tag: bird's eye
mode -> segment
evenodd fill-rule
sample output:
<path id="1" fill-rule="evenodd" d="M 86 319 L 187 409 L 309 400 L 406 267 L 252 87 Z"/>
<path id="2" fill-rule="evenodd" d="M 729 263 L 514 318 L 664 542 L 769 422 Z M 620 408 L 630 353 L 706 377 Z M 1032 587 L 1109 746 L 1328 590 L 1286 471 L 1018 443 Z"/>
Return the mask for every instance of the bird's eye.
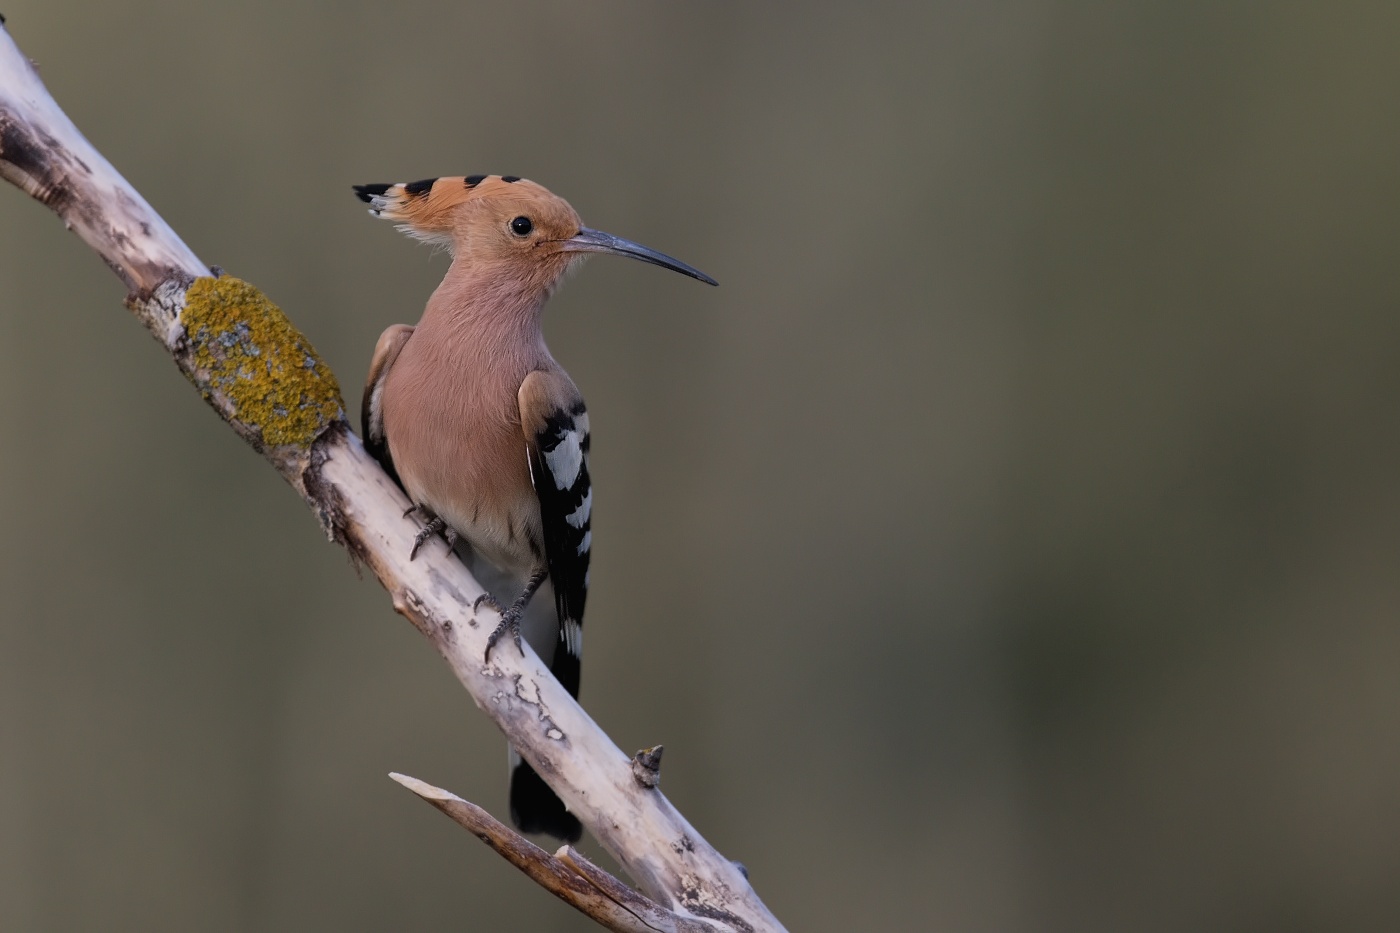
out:
<path id="1" fill-rule="evenodd" d="M 528 217 L 522 216 L 518 216 L 510 222 L 510 229 L 517 235 L 523 237 L 529 235 L 533 228 L 532 222 Z"/>

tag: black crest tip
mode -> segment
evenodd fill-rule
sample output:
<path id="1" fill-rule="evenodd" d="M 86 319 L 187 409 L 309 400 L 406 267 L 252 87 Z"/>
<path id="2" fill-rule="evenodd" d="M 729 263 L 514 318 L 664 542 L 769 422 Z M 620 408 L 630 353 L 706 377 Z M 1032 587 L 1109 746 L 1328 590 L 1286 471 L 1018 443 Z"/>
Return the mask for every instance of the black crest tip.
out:
<path id="1" fill-rule="evenodd" d="M 404 187 L 406 192 L 412 196 L 420 196 L 425 194 L 430 190 L 437 179 L 435 178 L 430 178 L 408 183 Z"/>
<path id="2" fill-rule="evenodd" d="M 476 187 L 489 176 L 483 174 L 477 174 L 466 176 L 465 185 L 468 189 Z"/>
<path id="3" fill-rule="evenodd" d="M 501 176 L 501 180 L 506 183 L 513 183 L 517 182 L 521 180 L 519 176 L 509 175 Z"/>
<path id="4" fill-rule="evenodd" d="M 365 185 L 356 185 L 352 186 L 357 197 L 362 201 L 367 203 L 371 201 L 373 197 L 382 195 L 393 185 L 387 184 L 367 184 Z"/>

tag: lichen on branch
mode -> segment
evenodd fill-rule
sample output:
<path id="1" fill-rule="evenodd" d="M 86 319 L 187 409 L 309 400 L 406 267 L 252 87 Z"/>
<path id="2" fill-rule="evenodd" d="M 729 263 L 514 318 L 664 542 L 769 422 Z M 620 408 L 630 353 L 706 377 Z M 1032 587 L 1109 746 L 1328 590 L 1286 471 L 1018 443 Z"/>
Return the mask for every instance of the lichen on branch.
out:
<path id="1" fill-rule="evenodd" d="M 203 395 L 231 420 L 257 432 L 263 446 L 308 448 L 328 427 L 344 418 L 344 402 L 335 376 L 308 340 L 270 299 L 254 286 L 231 276 L 197 278 L 187 291 L 180 318 L 187 336 L 189 376 Z"/>

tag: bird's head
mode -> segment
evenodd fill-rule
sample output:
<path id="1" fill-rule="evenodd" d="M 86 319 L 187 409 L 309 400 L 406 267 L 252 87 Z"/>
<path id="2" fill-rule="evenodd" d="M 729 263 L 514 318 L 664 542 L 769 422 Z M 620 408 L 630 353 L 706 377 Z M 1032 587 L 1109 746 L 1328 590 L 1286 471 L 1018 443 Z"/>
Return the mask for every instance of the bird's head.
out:
<path id="1" fill-rule="evenodd" d="M 536 183 L 513 176 L 444 177 L 403 184 L 354 186 L 358 196 L 370 205 L 370 214 L 397 222 L 400 230 L 411 236 L 449 248 L 457 261 L 544 295 L 549 294 L 575 262 L 590 253 L 613 253 L 661 266 L 715 286 L 715 280 L 684 263 L 636 243 L 582 226 L 578 215 L 568 203 Z"/>

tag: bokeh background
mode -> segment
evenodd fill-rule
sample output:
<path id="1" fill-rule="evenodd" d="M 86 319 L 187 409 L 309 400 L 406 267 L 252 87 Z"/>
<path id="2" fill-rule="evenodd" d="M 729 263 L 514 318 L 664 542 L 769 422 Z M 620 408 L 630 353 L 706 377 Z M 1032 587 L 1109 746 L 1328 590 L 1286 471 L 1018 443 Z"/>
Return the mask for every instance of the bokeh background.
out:
<path id="1" fill-rule="evenodd" d="M 638 264 L 595 259 L 550 305 L 546 333 L 591 404 L 597 501 L 584 704 L 625 749 L 666 743 L 665 790 L 711 842 L 748 865 L 759 893 L 792 930 L 1395 931 L 1400 918 L 1400 6 L 1261 3 L 807 5 L 570 3 L 3 0 L 10 29 L 73 118 L 205 260 L 258 284 L 286 308 L 338 372 L 351 407 L 380 329 L 416 318 L 446 262 L 366 216 L 350 184 L 480 172 L 519 173 L 569 198 L 589 223 L 673 253 L 718 277 L 717 291 Z M 280 479 L 212 415 L 126 311 L 117 279 L 41 206 L 0 189 L 0 883 L 3 931 L 587 930 L 588 924 L 384 776 L 404 770 L 505 812 L 504 743 L 372 580 L 361 580 Z"/>

